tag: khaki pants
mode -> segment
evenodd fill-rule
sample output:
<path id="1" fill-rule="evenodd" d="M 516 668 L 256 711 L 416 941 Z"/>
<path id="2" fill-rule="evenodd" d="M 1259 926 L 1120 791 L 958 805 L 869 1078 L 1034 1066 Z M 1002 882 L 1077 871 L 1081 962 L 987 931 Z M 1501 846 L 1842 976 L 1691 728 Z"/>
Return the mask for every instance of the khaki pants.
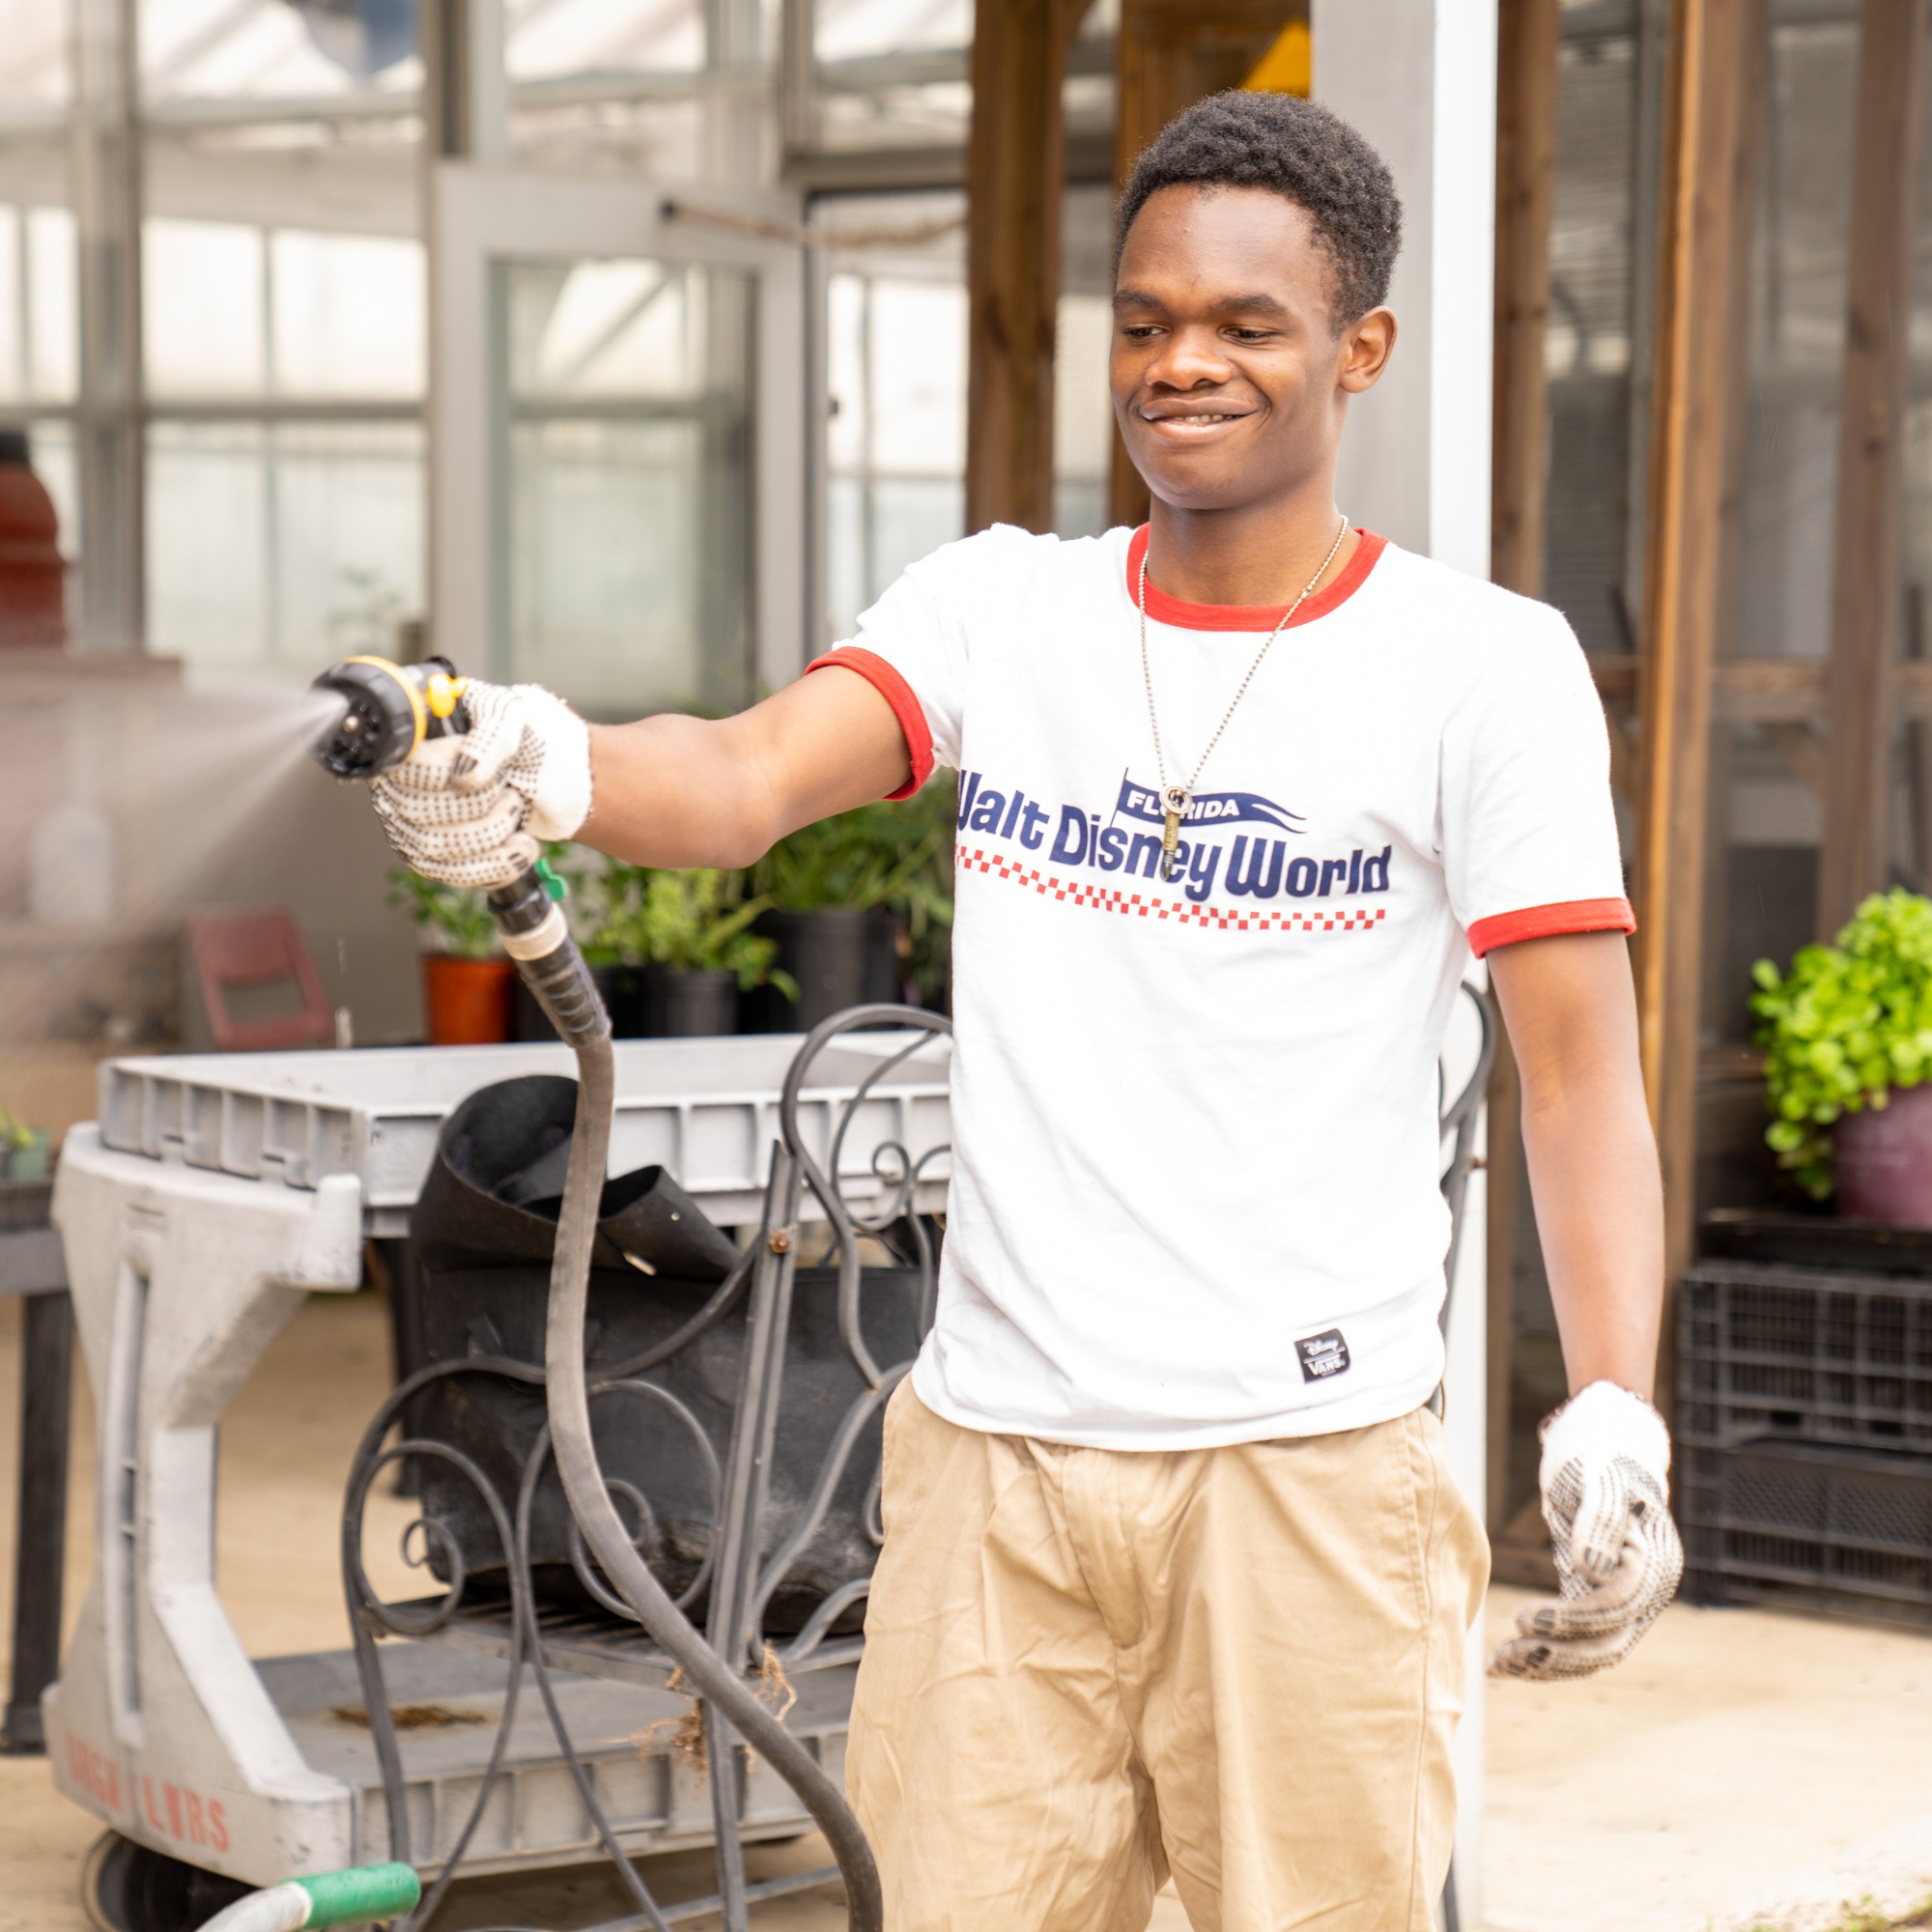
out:
<path id="1" fill-rule="evenodd" d="M 847 1788 L 881 1861 L 888 1932 L 1141 1932 L 1170 1870 L 1196 1932 L 1427 1932 L 1447 1867 L 1455 1817 L 1450 1742 L 1462 1702 L 1463 1642 L 1488 1578 L 1487 1542 L 1448 1473 L 1440 1426 L 1429 1411 L 1340 1435 L 1174 1452 L 1091 1450 L 960 1429 L 932 1414 L 902 1383 L 886 1416 L 883 1550 L 872 1587 L 851 1727 Z"/>

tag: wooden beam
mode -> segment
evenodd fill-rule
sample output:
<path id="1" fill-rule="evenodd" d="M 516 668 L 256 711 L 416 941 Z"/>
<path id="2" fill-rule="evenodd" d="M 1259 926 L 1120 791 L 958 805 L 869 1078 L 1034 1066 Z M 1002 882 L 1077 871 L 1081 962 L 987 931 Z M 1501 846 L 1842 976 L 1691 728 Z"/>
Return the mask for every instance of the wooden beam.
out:
<path id="1" fill-rule="evenodd" d="M 1828 706 L 1827 667 L 1820 659 L 1730 658 L 1715 664 L 1712 676 L 1712 710 L 1714 718 L 1727 722 L 1824 722 Z M 1639 686 L 1639 659 L 1625 654 L 1593 654 L 1588 661 L 1600 696 L 1613 718 L 1627 714 L 1634 704 Z M 1894 668 L 1889 692 L 1896 717 L 1932 720 L 1932 659 L 1903 662 Z"/>
<path id="2" fill-rule="evenodd" d="M 1555 173 L 1561 0 L 1501 0 L 1498 16 L 1497 171 L 1492 421 L 1492 574 L 1494 582 L 1529 597 L 1541 595 L 1548 424 L 1544 360 L 1549 293 L 1549 245 Z"/>
<path id="3" fill-rule="evenodd" d="M 1308 22 L 1308 0 L 1122 0 L 1116 42 L 1115 185 L 1118 193 L 1138 156 L 1176 114 L 1211 93 L 1247 84 L 1292 22 Z M 1117 432 L 1113 440 L 1109 493 L 1110 523 L 1139 525 L 1148 515 L 1148 493 Z"/>
<path id="4" fill-rule="evenodd" d="M 969 532 L 1001 521 L 1041 532 L 1053 527 L 1054 368 L 1065 143 L 1062 91 L 1067 49 L 1089 0 L 978 0 L 972 59 L 973 115 L 968 149 L 968 227 L 969 341 L 966 512 Z"/>
<path id="5" fill-rule="evenodd" d="M 1890 693 L 1898 653 L 1903 465 L 1928 0 L 1862 0 L 1837 480 L 1825 827 L 1819 861 L 1818 914 L 1820 936 L 1834 934 L 1865 894 L 1887 884 L 1891 735 Z"/>
<path id="6" fill-rule="evenodd" d="M 1825 795 L 1828 783 L 1828 760 L 1823 742 L 1807 724 L 1788 722 L 1763 722 L 1758 727 L 1763 737 L 1795 776 L 1821 800 Z"/>
<path id="7" fill-rule="evenodd" d="M 1696 1083 L 1715 634 L 1723 591 L 1719 547 L 1710 540 L 1722 517 L 1728 413 L 1731 303 L 1724 297 L 1736 258 L 1735 224 L 1745 217 L 1737 187 L 1747 94 L 1747 0 L 1672 0 L 1660 236 L 1640 703 L 1643 774 L 1636 879 L 1639 922 L 1634 943 L 1642 1065 L 1664 1175 L 1666 1285 L 1671 1290 L 1691 1259 L 1694 1228 Z M 1668 1311 L 1658 1395 L 1670 1401 L 1673 1353 Z"/>

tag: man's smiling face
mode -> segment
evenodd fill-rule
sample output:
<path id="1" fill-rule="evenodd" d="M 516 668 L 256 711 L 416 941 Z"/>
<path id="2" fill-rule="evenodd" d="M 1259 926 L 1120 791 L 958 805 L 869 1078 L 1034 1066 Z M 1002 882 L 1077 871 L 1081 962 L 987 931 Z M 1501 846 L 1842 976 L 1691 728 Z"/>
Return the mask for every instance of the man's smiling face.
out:
<path id="1" fill-rule="evenodd" d="M 1307 213 L 1282 195 L 1266 189 L 1170 186 L 1151 194 L 1128 230 L 1118 271 L 1109 384 L 1127 451 L 1155 497 L 1179 509 L 1229 510 L 1289 495 L 1328 468 L 1341 430 L 1344 393 L 1369 387 L 1379 374 L 1394 337 L 1394 318 L 1381 308 L 1340 327 L 1334 315 L 1336 270 Z"/>

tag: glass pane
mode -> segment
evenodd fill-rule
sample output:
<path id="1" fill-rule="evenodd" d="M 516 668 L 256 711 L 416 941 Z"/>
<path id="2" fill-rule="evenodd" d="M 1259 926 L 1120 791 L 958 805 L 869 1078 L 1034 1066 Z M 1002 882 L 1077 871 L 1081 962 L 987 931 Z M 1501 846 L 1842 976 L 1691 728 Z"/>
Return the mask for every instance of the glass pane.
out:
<path id="1" fill-rule="evenodd" d="M 820 62 L 929 48 L 964 48 L 971 44 L 974 14 L 972 0 L 817 0 L 815 18 L 816 54 Z"/>
<path id="2" fill-rule="evenodd" d="M 1749 382 L 1737 652 L 1747 656 L 1823 657 L 1829 640 L 1836 468 L 1856 109 L 1857 24 L 1849 18 L 1841 23 L 1776 26 L 1772 37 L 1773 71 L 1759 132 L 1763 156 L 1750 289 Z"/>
<path id="3" fill-rule="evenodd" d="M 1629 587 L 1633 187 L 1637 167 L 1637 56 L 1633 39 L 1565 44 L 1559 64 L 1558 149 L 1552 209 L 1549 318 L 1545 346 L 1548 449 L 1545 530 L 1545 595 L 1565 612 L 1587 650 L 1620 655 L 1633 647 L 1623 616 Z"/>
<path id="4" fill-rule="evenodd" d="M 205 425 L 155 422 L 147 438 L 147 623 L 151 650 L 201 664 L 256 665 L 265 657 L 268 634 L 266 431 L 260 424 Z"/>
<path id="5" fill-rule="evenodd" d="M 144 223 L 143 324 L 146 382 L 151 396 L 211 396 L 260 393 L 267 377 L 266 310 L 263 231 L 239 224 L 156 218 Z"/>
<path id="6" fill-rule="evenodd" d="M 242 98 L 321 99 L 375 89 L 391 91 L 417 84 L 412 0 L 369 0 L 348 7 L 335 0 L 291 0 L 290 4 L 237 5 L 234 0 L 141 0 L 138 9 L 142 92 L 148 101 Z"/>
<path id="7" fill-rule="evenodd" d="M 688 72 L 703 66 L 706 48 L 703 0 L 548 0 L 548 4 L 526 4 L 506 9 L 506 65 L 512 79 L 550 78 L 606 72 Z"/>
<path id="8" fill-rule="evenodd" d="M 870 329 L 870 467 L 896 475 L 923 476 L 962 473 L 965 457 L 966 295 L 962 287 L 880 280 L 872 284 Z"/>
<path id="9" fill-rule="evenodd" d="M 43 0 L 0 0 L 0 99 L 15 103 L 61 104 L 69 98 L 69 7 Z"/>
<path id="10" fill-rule="evenodd" d="M 40 402 L 72 401 L 76 396 L 78 378 L 78 266 L 75 220 L 68 208 L 37 207 L 26 210 L 25 289 L 22 309 L 27 334 L 29 393 Z"/>
<path id="11" fill-rule="evenodd" d="M 305 679 L 334 659 L 354 651 L 394 652 L 398 623 L 422 610 L 422 440 L 419 426 L 410 422 L 187 423 L 160 419 L 151 425 L 148 446 L 148 627 L 154 650 L 202 667 Z"/>
<path id="12" fill-rule="evenodd" d="M 284 230 L 271 237 L 273 378 L 278 393 L 293 396 L 417 397 L 425 386 L 424 259 L 420 244 L 412 241 Z"/>
<path id="13" fill-rule="evenodd" d="M 746 272 L 635 259 L 504 264 L 497 277 L 509 383 L 509 655 L 512 675 L 544 682 L 590 712 L 610 717 L 669 708 L 718 712 L 739 707 L 753 696 L 750 529 L 751 358 L 754 284 Z"/>
<path id="14" fill-rule="evenodd" d="M 61 208 L 25 208 L 0 204 L 0 401 L 62 403 L 73 400 L 77 360 L 74 225 L 70 212 Z"/>
<path id="15" fill-rule="evenodd" d="M 274 530 L 272 655 L 310 671 L 358 651 L 391 655 L 398 649 L 398 626 L 423 610 L 423 438 L 414 422 L 279 424 L 271 436 Z"/>

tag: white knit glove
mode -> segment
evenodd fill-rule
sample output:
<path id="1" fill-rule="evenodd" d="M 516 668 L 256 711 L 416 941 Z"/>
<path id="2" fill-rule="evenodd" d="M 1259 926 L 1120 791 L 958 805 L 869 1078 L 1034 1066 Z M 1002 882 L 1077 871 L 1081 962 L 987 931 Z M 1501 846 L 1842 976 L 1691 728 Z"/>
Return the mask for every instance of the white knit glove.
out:
<path id="1" fill-rule="evenodd" d="M 470 679 L 463 692 L 471 725 L 465 734 L 429 740 L 404 764 L 371 781 L 373 804 L 394 849 L 417 873 L 455 886 L 486 889 L 509 883 L 535 861 L 540 841 L 573 837 L 589 813 L 591 784 L 587 726 L 561 698 L 536 685 L 500 686 Z"/>
<path id="2" fill-rule="evenodd" d="M 1619 1385 L 1600 1379 L 1578 1392 L 1543 1423 L 1540 1487 L 1559 1579 L 1560 1600 L 1524 1608 L 1516 1619 L 1520 1636 L 1500 1646 L 1488 1662 L 1491 1675 L 1554 1680 L 1590 1675 L 1622 1661 L 1674 1595 L 1683 1570 L 1683 1548 L 1667 1507 L 1670 1439 L 1662 1418 L 1649 1403 Z"/>

